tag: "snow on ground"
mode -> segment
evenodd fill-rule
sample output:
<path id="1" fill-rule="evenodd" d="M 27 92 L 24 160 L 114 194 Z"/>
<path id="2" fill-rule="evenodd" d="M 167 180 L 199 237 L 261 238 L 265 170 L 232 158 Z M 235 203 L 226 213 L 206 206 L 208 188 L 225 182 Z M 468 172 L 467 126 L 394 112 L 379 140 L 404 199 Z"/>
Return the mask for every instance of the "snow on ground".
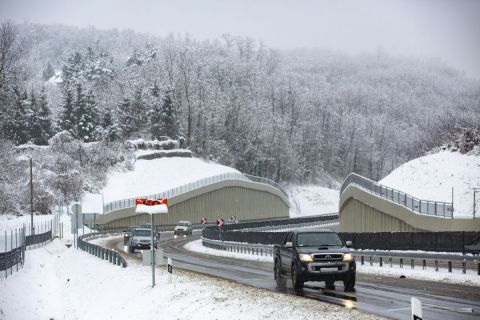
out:
<path id="1" fill-rule="evenodd" d="M 267 291 L 242 285 L 229 281 L 174 269 L 173 283 L 169 284 L 165 267 L 159 267 L 156 271 L 156 287 L 151 288 L 151 267 L 131 262 L 127 268 L 118 267 L 73 247 L 66 248 L 66 240 L 57 239 L 45 247 L 27 251 L 26 261 L 23 269 L 5 279 L 0 279 L 0 319 L 14 320 L 19 319 L 207 319 L 257 319 L 261 317 L 267 319 L 318 319 L 320 313 L 323 319 L 378 319 L 379 317 L 365 314 L 338 306 L 300 297 Z"/>
<path id="2" fill-rule="evenodd" d="M 378 183 L 397 189 L 420 199 L 425 200 L 448 202 L 452 202 L 452 186 L 454 189 L 454 217 L 472 217 L 473 209 L 473 187 L 480 187 L 480 156 L 470 155 L 465 155 L 458 152 L 443 151 L 438 153 L 429 155 L 412 160 L 402 165 L 393 171 Z M 480 205 L 480 199 L 478 199 L 477 207 Z"/>
<path id="3" fill-rule="evenodd" d="M 103 192 L 104 203 L 139 196 L 143 196 L 158 193 L 202 179 L 226 173 L 238 173 L 240 172 L 230 167 L 212 163 L 208 163 L 198 158 L 188 158 L 174 157 L 170 158 L 163 158 L 151 160 L 136 160 L 134 170 L 130 171 L 116 171 L 109 174 L 107 178 L 107 184 L 99 194 L 87 194 L 82 200 L 82 212 L 98 213 L 102 213 L 102 194 Z"/>
<path id="4" fill-rule="evenodd" d="M 393 264 L 392 268 L 385 263 L 383 267 L 379 267 L 378 263 L 374 263 L 371 267 L 367 261 L 363 266 L 357 260 L 357 272 L 362 273 L 381 275 L 391 277 L 398 277 L 403 276 L 410 278 L 460 284 L 467 285 L 480 286 L 480 276 L 477 275 L 475 270 L 467 270 L 467 274 L 463 274 L 461 270 L 452 270 L 452 273 L 448 273 L 448 270 L 439 269 L 438 273 L 434 268 L 429 267 L 425 270 L 422 270 L 421 267 L 417 266 L 412 270 L 409 265 L 402 268 Z M 272 262 L 272 256 L 258 256 L 253 254 L 232 252 L 204 247 L 202 244 L 201 240 L 196 240 L 186 244 L 184 247 L 188 250 L 201 253 L 218 256 L 229 257 L 239 259 L 259 261 Z"/>
<path id="5" fill-rule="evenodd" d="M 411 269 L 409 265 L 405 265 L 401 268 L 395 265 L 391 268 L 385 265 L 381 267 L 377 265 L 370 266 L 369 264 L 361 265 L 357 260 L 357 270 L 359 273 L 363 273 L 393 277 L 397 277 L 404 276 L 408 278 L 441 282 L 462 284 L 463 285 L 480 286 L 480 276 L 477 275 L 475 271 L 467 270 L 467 274 L 463 274 L 461 270 L 453 269 L 451 274 L 446 270 L 439 269 L 437 273 L 434 268 L 428 267 L 424 270 L 419 266 L 415 266 L 415 269 Z"/>
<path id="6" fill-rule="evenodd" d="M 0 232 L 13 230 L 22 228 L 24 224 L 25 225 L 30 226 L 31 220 L 31 215 L 18 216 L 6 214 L 4 215 L 0 215 Z M 53 220 L 53 215 L 34 215 L 33 219 L 35 224 L 42 224 L 49 223 Z"/>
<path id="7" fill-rule="evenodd" d="M 288 190 L 288 192 L 291 204 L 290 213 L 290 217 L 294 217 L 318 215 L 333 213 L 338 212 L 339 195 L 339 191 L 337 190 L 319 186 L 309 185 L 303 186 L 291 186 Z"/>

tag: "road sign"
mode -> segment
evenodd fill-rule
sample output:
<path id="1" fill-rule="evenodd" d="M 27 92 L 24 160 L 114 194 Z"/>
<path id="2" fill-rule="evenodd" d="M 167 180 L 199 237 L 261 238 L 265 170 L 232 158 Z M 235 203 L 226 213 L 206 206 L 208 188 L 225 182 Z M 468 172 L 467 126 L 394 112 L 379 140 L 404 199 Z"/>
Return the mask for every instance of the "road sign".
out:
<path id="1" fill-rule="evenodd" d="M 218 227 L 222 227 L 224 225 L 224 221 L 223 218 L 219 218 L 218 220 L 217 218 L 217 223 L 216 223 Z"/>
<path id="2" fill-rule="evenodd" d="M 412 297 L 411 299 L 411 303 L 412 317 L 411 319 L 416 320 L 421 320 L 423 319 L 422 312 L 422 304 L 420 300 L 416 298 Z"/>
<path id="3" fill-rule="evenodd" d="M 208 222 L 207 218 L 202 218 L 201 220 L 201 224 L 207 224 Z"/>
<path id="4" fill-rule="evenodd" d="M 167 263 L 168 280 L 169 283 L 172 283 L 172 272 L 173 274 L 172 259 L 169 257 L 168 256 Z"/>

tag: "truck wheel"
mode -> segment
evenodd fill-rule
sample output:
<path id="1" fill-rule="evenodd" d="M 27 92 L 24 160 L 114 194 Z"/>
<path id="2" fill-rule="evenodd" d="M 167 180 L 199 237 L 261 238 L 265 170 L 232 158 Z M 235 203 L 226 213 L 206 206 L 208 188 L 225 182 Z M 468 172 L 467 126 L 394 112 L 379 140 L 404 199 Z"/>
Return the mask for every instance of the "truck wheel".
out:
<path id="1" fill-rule="evenodd" d="M 291 273 L 292 283 L 293 288 L 296 295 L 303 295 L 303 290 L 304 282 L 299 280 L 299 277 L 296 265 L 292 265 Z"/>
<path id="2" fill-rule="evenodd" d="M 355 292 L 354 286 L 355 288 L 356 275 L 355 273 L 351 273 L 343 280 L 344 286 L 344 291 L 347 292 Z"/>
<path id="3" fill-rule="evenodd" d="M 285 289 L 286 285 L 286 280 L 281 274 L 281 266 L 278 260 L 276 260 L 274 266 L 274 276 L 276 283 L 278 289 Z"/>

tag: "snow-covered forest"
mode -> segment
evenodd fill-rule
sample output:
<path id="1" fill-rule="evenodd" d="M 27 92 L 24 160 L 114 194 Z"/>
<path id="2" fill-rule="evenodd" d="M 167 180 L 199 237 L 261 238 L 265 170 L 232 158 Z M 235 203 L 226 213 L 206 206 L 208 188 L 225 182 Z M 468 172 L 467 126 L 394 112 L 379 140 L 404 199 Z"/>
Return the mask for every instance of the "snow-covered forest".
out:
<path id="1" fill-rule="evenodd" d="M 76 170 L 92 171 L 88 176 L 82 171 L 77 178 L 90 180 L 82 189 L 93 188 L 100 183 L 106 167 L 122 162 L 128 156 L 123 143 L 126 139 L 172 137 L 197 154 L 248 173 L 284 182 L 315 183 L 328 175 L 340 180 L 352 170 L 377 181 L 399 165 L 442 143 L 450 130 L 480 126 L 480 83 L 437 60 L 392 56 L 380 50 L 373 54 L 351 55 L 317 49 L 274 50 L 260 40 L 227 35 L 208 41 L 198 41 L 186 35 L 171 35 L 164 38 L 130 31 L 86 29 L 65 26 L 3 23 L 0 30 L 0 116 L 2 159 L 2 197 L 16 189 L 4 187 L 17 180 L 7 164 L 16 162 L 15 153 L 30 148 L 45 155 L 35 170 L 48 170 L 54 180 L 69 164 Z M 67 201 L 75 192 L 63 192 L 57 184 L 57 190 Z M 94 169 L 88 169 L 97 152 L 101 149 Z M 58 148 L 63 145 L 72 152 L 61 155 Z M 17 147 L 25 144 L 34 144 L 42 147 Z M 59 152 L 54 161 L 47 158 L 55 156 L 55 149 Z"/>

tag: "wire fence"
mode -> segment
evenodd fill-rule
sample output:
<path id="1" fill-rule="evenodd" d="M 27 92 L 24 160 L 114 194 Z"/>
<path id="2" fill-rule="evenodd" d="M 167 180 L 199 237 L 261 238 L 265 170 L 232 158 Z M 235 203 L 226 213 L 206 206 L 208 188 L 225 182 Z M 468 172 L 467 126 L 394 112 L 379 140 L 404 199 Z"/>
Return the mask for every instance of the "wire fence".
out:
<path id="1" fill-rule="evenodd" d="M 26 223 L 21 226 L 14 227 L 7 230 L 0 230 L 0 277 L 7 277 L 22 268 L 25 262 L 25 251 L 31 249 L 46 245 L 51 240 L 60 233 L 61 224 L 60 223 L 60 213 L 54 213 L 50 221 L 34 222 L 33 229 L 31 223 Z"/>
<path id="2" fill-rule="evenodd" d="M 270 185 L 280 191 L 282 194 L 288 201 L 288 195 L 278 183 L 269 179 L 233 172 L 231 173 L 226 173 L 202 179 L 177 187 L 160 193 L 149 195 L 140 195 L 136 197 L 109 202 L 103 206 L 103 213 L 106 213 L 117 210 L 134 207 L 136 198 L 152 198 L 156 199 L 161 198 L 171 198 L 194 190 L 205 186 L 228 180 L 236 180 L 253 182 Z"/>
<path id="3" fill-rule="evenodd" d="M 453 203 L 432 201 L 419 199 L 403 192 L 377 183 L 371 180 L 354 173 L 350 173 L 344 181 L 340 190 L 341 194 L 350 185 L 355 185 L 367 190 L 383 198 L 406 207 L 413 211 L 418 213 L 438 216 L 442 217 L 453 218 L 453 214 L 454 210 Z"/>

